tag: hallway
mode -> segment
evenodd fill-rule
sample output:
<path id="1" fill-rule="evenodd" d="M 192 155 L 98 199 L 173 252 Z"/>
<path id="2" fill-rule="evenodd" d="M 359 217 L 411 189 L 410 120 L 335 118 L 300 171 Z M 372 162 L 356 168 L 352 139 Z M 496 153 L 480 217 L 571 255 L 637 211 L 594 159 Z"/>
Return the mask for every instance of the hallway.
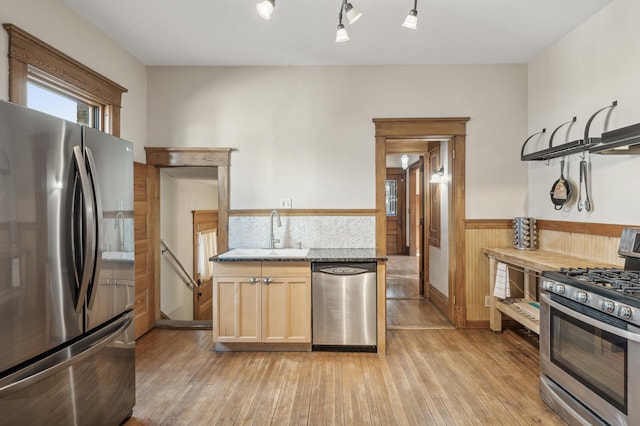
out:
<path id="1" fill-rule="evenodd" d="M 391 330 L 412 329 L 450 329 L 454 328 L 440 311 L 429 301 L 422 298 L 419 293 L 419 266 L 420 256 L 392 255 L 388 257 L 387 270 L 387 288 L 386 292 L 387 302 L 387 329 Z"/>

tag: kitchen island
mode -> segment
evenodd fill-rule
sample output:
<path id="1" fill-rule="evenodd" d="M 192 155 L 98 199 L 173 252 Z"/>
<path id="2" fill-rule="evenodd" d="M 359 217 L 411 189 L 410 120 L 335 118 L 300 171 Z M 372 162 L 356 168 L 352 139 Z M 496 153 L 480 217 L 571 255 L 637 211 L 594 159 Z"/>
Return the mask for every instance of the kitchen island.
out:
<path id="1" fill-rule="evenodd" d="M 311 262 L 377 262 L 377 352 L 383 354 L 385 350 L 386 310 L 385 300 L 386 256 L 375 249 L 363 248 L 348 249 L 342 248 L 322 248 L 299 252 L 286 249 L 250 249 L 225 252 L 210 259 L 213 263 L 213 337 L 218 351 L 246 350 L 291 351 L 311 351 Z"/>

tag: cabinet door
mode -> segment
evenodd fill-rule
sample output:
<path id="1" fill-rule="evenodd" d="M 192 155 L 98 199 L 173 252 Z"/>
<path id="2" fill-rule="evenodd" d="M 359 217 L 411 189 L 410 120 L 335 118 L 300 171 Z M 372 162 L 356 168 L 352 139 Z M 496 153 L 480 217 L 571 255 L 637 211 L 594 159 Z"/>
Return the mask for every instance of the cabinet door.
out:
<path id="1" fill-rule="evenodd" d="M 306 343 L 311 341 L 311 302 L 310 281 L 309 277 L 298 277 L 292 278 L 274 277 L 262 284 L 262 342 Z"/>
<path id="2" fill-rule="evenodd" d="M 258 278 L 253 277 L 214 278 L 213 282 L 216 305 L 216 311 L 214 322 L 216 340 L 222 342 L 259 342 L 261 338 L 260 320 L 261 316 L 261 300 L 260 289 L 261 285 Z"/>

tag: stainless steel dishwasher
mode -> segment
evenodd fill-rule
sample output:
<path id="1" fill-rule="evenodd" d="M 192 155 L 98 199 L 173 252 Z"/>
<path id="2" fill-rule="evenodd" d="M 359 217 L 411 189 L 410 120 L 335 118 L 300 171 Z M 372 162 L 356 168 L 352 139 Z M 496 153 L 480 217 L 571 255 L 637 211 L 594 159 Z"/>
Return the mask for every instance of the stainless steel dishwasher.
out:
<path id="1" fill-rule="evenodd" d="M 321 262 L 313 262 L 312 270 L 312 350 L 374 352 L 377 348 L 377 301 L 376 262 L 325 263 Z"/>

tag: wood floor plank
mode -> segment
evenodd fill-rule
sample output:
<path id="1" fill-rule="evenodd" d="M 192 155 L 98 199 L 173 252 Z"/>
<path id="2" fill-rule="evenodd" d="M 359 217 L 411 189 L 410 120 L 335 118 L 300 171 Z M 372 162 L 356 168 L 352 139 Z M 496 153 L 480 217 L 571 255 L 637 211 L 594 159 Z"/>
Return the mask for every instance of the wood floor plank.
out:
<path id="1" fill-rule="evenodd" d="M 136 342 L 136 387 L 137 401 L 133 416 L 125 426 L 190 425 L 351 425 L 355 424 L 390 425 L 565 425 L 540 399 L 538 387 L 538 355 L 536 341 L 528 336 L 509 330 L 497 335 L 485 330 L 396 330 L 387 332 L 387 355 L 321 352 L 273 353 L 215 353 L 209 331 L 154 329 Z"/>

